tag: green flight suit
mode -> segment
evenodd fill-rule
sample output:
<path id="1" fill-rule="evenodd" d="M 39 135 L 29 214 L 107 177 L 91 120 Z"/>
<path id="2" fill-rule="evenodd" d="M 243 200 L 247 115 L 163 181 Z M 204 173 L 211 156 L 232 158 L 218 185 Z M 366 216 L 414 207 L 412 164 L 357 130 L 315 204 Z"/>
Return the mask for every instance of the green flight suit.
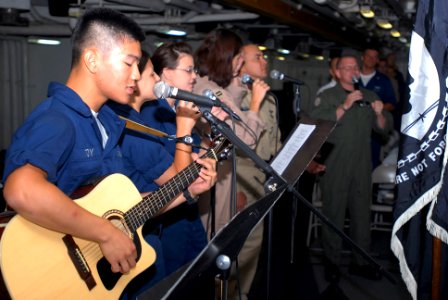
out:
<path id="1" fill-rule="evenodd" d="M 343 230 L 347 207 L 350 215 L 350 237 L 356 244 L 368 252 L 370 244 L 370 210 L 372 189 L 371 184 L 371 175 L 372 171 L 371 160 L 371 135 L 372 129 L 384 134 L 388 131 L 391 125 L 386 116 L 386 128 L 382 130 L 378 128 L 375 113 L 370 105 L 361 106 L 355 103 L 344 114 L 327 140 L 335 145 L 325 162 L 326 170 L 321 179 L 322 203 L 322 211 L 339 229 Z M 338 83 L 336 86 L 325 91 L 316 98 L 314 105 L 314 109 L 311 113 L 312 118 L 336 121 L 336 110 L 345 100 L 348 93 Z M 325 255 L 332 263 L 339 264 L 342 250 L 342 239 L 327 226 L 322 227 L 322 239 Z M 365 89 L 361 89 L 364 97 L 363 101 L 372 102 L 380 98 L 374 93 Z M 360 264 L 368 263 L 354 250 L 355 263 Z"/>

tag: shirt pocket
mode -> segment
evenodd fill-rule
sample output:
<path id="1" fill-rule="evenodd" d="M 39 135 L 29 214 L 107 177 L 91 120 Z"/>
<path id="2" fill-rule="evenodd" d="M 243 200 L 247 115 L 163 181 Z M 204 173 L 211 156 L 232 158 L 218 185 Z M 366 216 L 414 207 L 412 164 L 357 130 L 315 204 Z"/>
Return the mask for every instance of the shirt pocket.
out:
<path id="1" fill-rule="evenodd" d="M 84 148 L 78 148 L 74 149 L 68 163 L 67 167 L 67 171 L 75 175 L 85 177 L 89 177 L 100 173 L 102 169 L 102 149 L 95 147 L 86 147 Z"/>

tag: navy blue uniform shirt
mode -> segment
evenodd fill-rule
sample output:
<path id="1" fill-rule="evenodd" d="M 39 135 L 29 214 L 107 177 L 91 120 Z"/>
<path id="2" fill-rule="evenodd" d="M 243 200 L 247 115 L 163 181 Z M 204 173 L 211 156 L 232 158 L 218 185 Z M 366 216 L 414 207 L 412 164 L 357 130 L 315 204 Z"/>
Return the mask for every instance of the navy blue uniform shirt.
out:
<path id="1" fill-rule="evenodd" d="M 103 106 L 98 113 L 98 117 L 105 128 L 108 136 L 108 142 L 103 150 L 101 134 L 89 107 L 82 101 L 78 94 L 62 83 L 51 82 L 48 89 L 48 98 L 36 107 L 13 136 L 12 142 L 7 152 L 5 165 L 4 180 L 16 169 L 28 163 L 33 165 L 45 171 L 48 175 L 48 180 L 56 185 L 65 193 L 69 195 L 80 186 L 94 181 L 103 176 L 115 173 L 123 173 L 124 169 L 121 150 L 117 143 L 124 127 L 124 122 L 120 120 L 110 108 Z"/>

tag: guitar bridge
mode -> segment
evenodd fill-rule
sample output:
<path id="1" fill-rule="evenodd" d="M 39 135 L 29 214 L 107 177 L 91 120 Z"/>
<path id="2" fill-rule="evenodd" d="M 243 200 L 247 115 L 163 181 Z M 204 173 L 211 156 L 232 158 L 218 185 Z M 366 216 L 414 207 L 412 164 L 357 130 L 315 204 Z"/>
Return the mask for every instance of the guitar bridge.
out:
<path id="1" fill-rule="evenodd" d="M 62 238 L 67 248 L 68 253 L 78 273 L 87 286 L 89 290 L 92 290 L 96 285 L 95 279 L 93 277 L 90 269 L 81 251 L 71 235 L 66 235 Z"/>

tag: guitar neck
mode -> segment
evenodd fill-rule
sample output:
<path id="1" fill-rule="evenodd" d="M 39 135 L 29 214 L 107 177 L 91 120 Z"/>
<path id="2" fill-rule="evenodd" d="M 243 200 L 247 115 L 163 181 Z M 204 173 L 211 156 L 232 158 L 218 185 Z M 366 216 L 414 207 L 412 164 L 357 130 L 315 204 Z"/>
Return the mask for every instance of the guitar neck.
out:
<path id="1" fill-rule="evenodd" d="M 202 167 L 199 163 L 193 162 L 193 163 L 174 176 L 174 177 L 164 184 L 157 190 L 146 196 L 136 205 L 126 212 L 124 217 L 131 230 L 134 231 L 145 223 L 149 219 L 156 214 L 172 200 L 184 190 L 197 178 Z M 202 157 L 208 157 L 216 159 L 216 156 L 213 149 L 209 149 Z"/>

